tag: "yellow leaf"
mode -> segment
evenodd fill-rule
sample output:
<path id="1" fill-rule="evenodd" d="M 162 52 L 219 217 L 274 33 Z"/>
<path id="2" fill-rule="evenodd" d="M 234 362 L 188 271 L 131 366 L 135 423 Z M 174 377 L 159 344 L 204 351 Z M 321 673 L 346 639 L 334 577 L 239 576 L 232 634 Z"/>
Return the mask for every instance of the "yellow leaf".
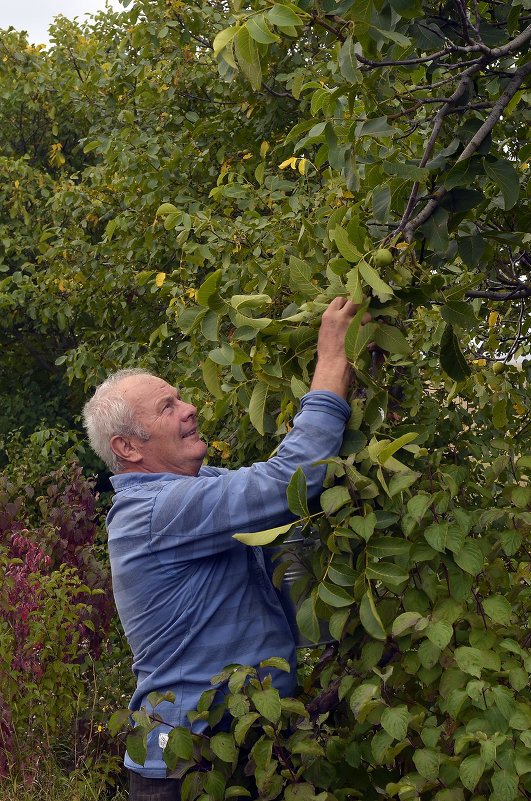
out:
<path id="1" fill-rule="evenodd" d="M 514 410 L 515 410 L 518 415 L 522 415 L 526 412 L 526 408 L 517 400 L 513 405 Z"/>
<path id="2" fill-rule="evenodd" d="M 260 155 L 262 159 L 264 159 L 267 152 L 270 148 L 270 147 L 267 141 L 263 141 L 260 148 Z"/>
<path id="3" fill-rule="evenodd" d="M 252 157 L 252 155 L 251 153 L 247 153 L 241 158 L 244 160 L 248 159 Z"/>
<path id="4" fill-rule="evenodd" d="M 290 167 L 295 168 L 297 160 L 294 156 L 284 161 L 279 165 L 279 169 L 283 169 L 287 167 L 288 166 L 292 166 Z"/>
<path id="5" fill-rule="evenodd" d="M 156 276 L 155 280 L 157 287 L 161 287 L 164 282 L 166 276 L 166 272 L 158 272 Z"/>
<path id="6" fill-rule="evenodd" d="M 300 173 L 300 174 L 304 175 L 307 161 L 307 159 L 303 158 L 301 158 L 298 163 L 298 169 Z"/>
<path id="7" fill-rule="evenodd" d="M 473 363 L 478 365 L 479 367 L 483 367 L 487 365 L 486 359 L 476 359 L 478 360 L 473 360 Z"/>
<path id="8" fill-rule="evenodd" d="M 345 198 L 354 198 L 354 194 L 348 190 L 344 192 L 343 193 L 342 197 Z"/>
<path id="9" fill-rule="evenodd" d="M 19 187 L 19 180 L 17 180 L 19 179 L 15 180 L 14 185 L 17 190 Z"/>
<path id="10" fill-rule="evenodd" d="M 488 324 L 489 328 L 493 328 L 496 324 L 500 318 L 501 316 L 498 312 L 494 311 L 492 311 L 489 316 L 488 320 Z"/>
<path id="11" fill-rule="evenodd" d="M 399 242 L 394 245 L 397 249 L 402 250 L 407 249 L 409 246 L 410 245 L 406 242 Z"/>

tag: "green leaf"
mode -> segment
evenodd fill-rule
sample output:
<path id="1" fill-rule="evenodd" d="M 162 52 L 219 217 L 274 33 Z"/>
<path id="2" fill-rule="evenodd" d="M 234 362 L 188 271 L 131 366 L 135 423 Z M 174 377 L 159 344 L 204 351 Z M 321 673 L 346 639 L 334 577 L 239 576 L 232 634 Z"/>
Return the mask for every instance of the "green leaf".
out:
<path id="1" fill-rule="evenodd" d="M 327 582 L 322 581 L 318 586 L 318 594 L 323 602 L 335 608 L 349 606 L 354 603 L 354 599 L 343 587 Z"/>
<path id="2" fill-rule="evenodd" d="M 116 736 L 130 719 L 131 715 L 131 710 L 127 709 L 121 709 L 116 711 L 112 714 L 108 724 L 109 731 L 112 737 Z"/>
<path id="3" fill-rule="evenodd" d="M 259 713 L 255 712 L 249 712 L 240 718 L 236 723 L 234 729 L 234 737 L 237 744 L 240 745 L 244 742 L 246 735 L 253 724 L 259 717 Z"/>
<path id="4" fill-rule="evenodd" d="M 272 298 L 266 294 L 257 294 L 255 295 L 233 295 L 230 300 L 232 307 L 238 310 L 243 308 L 262 309 L 266 306 L 272 304 Z"/>
<path id="5" fill-rule="evenodd" d="M 446 542 L 449 525 L 446 521 L 441 523 L 433 523 L 428 526 L 424 532 L 424 537 L 427 543 L 435 550 L 443 553 L 446 547 Z"/>
<path id="6" fill-rule="evenodd" d="M 454 554 L 454 560 L 460 567 L 472 576 L 476 576 L 483 568 L 483 554 L 480 547 L 475 541 L 468 539 L 465 542 L 461 550 L 456 554 Z"/>
<path id="7" fill-rule="evenodd" d="M 373 682 L 362 683 L 353 691 L 349 701 L 350 707 L 355 717 L 357 718 L 360 712 L 367 702 L 371 700 L 374 696 L 379 695 L 379 686 Z"/>
<path id="8" fill-rule="evenodd" d="M 443 620 L 437 621 L 430 621 L 425 631 L 428 638 L 439 649 L 444 649 L 448 644 L 452 638 L 453 634 L 453 628 L 451 624 Z"/>
<path id="9" fill-rule="evenodd" d="M 390 747 L 393 741 L 393 737 L 384 730 L 380 730 L 374 734 L 371 740 L 371 750 L 376 763 L 387 763 L 390 757 L 388 756 Z"/>
<path id="10" fill-rule="evenodd" d="M 281 713 L 281 704 L 278 690 L 272 687 L 271 688 L 255 692 L 252 697 L 252 702 L 260 714 L 268 720 L 275 723 L 280 719 Z"/>
<path id="11" fill-rule="evenodd" d="M 214 56 L 216 59 L 219 54 L 232 40 L 239 29 L 237 25 L 223 30 L 219 32 L 216 36 L 213 41 L 213 48 Z"/>
<path id="12" fill-rule="evenodd" d="M 237 797 L 251 797 L 251 792 L 246 788 L 242 786 L 238 785 L 233 785 L 227 788 L 226 788 L 224 796 L 225 799 Z"/>
<path id="13" fill-rule="evenodd" d="M 320 638 L 320 631 L 319 622 L 315 610 L 315 597 L 313 596 L 304 600 L 297 611 L 296 618 L 298 627 L 303 636 L 312 642 L 317 643 Z"/>
<path id="14" fill-rule="evenodd" d="M 502 193 L 506 210 L 511 209 L 518 201 L 520 190 L 519 176 L 513 164 L 505 160 L 490 161 L 487 157 L 484 161 L 484 168 L 487 175 L 498 187 Z"/>
<path id="15" fill-rule="evenodd" d="M 278 657 L 272 657 L 267 659 L 260 662 L 259 667 L 262 668 L 269 667 L 273 667 L 279 670 L 290 673 L 291 669 L 289 663 L 285 659 Z"/>
<path id="16" fill-rule="evenodd" d="M 208 306 L 208 301 L 210 297 L 216 293 L 221 282 L 222 274 L 222 270 L 216 270 L 215 272 L 211 273 L 199 288 L 197 294 L 197 303 L 202 306 Z"/>
<path id="17" fill-rule="evenodd" d="M 192 736 L 190 730 L 179 725 L 178 727 L 172 728 L 168 734 L 168 740 L 164 752 L 164 759 L 170 761 L 172 767 L 175 767 L 177 760 L 192 760 L 194 755 L 194 748 Z"/>
<path id="18" fill-rule="evenodd" d="M 473 791 L 482 775 L 484 770 L 484 763 L 479 755 L 473 754 L 464 759 L 459 767 L 459 773 L 462 783 L 468 790 Z"/>
<path id="19" fill-rule="evenodd" d="M 331 563 L 328 568 L 327 577 L 335 584 L 347 587 L 352 587 L 358 577 L 358 573 L 348 564 L 336 561 Z"/>
<path id="20" fill-rule="evenodd" d="M 387 222 L 389 218 L 391 205 L 391 191 L 389 186 L 386 184 L 376 188 L 373 192 L 372 200 L 373 214 L 376 220 L 383 223 Z"/>
<path id="21" fill-rule="evenodd" d="M 349 523 L 349 527 L 367 542 L 373 534 L 377 521 L 374 512 L 371 511 L 366 517 L 357 516 L 350 519 Z"/>
<path id="22" fill-rule="evenodd" d="M 355 52 L 355 43 L 350 35 L 345 40 L 338 54 L 338 62 L 341 74 L 350 84 L 357 84 L 362 82 L 362 74 L 358 67 L 358 63 Z"/>
<path id="23" fill-rule="evenodd" d="M 316 297 L 320 292 L 319 288 L 312 283 L 311 278 L 312 274 L 310 266 L 304 261 L 291 255 L 289 264 L 290 266 L 290 283 L 296 290 L 300 290 L 306 297 L 312 299 Z"/>
<path id="24" fill-rule="evenodd" d="M 461 551 L 465 541 L 465 532 L 456 525 L 449 525 L 446 538 L 446 548 L 453 552 L 455 554 Z"/>
<path id="25" fill-rule="evenodd" d="M 320 497 L 320 506 L 328 517 L 334 514 L 341 508 L 351 501 L 351 496 L 347 486 L 337 485 L 324 491 Z"/>
<path id="26" fill-rule="evenodd" d="M 440 360 L 443 370 L 452 378 L 459 383 L 463 381 L 471 375 L 471 370 L 467 363 L 461 351 L 458 339 L 451 324 L 447 324 L 442 335 L 440 350 Z"/>
<path id="27" fill-rule="evenodd" d="M 262 84 L 262 74 L 259 57 L 255 42 L 251 37 L 246 26 L 241 26 L 235 36 L 235 54 L 240 68 L 255 90 L 260 89 Z"/>
<path id="28" fill-rule="evenodd" d="M 462 301 L 452 301 L 441 307 L 441 315 L 446 322 L 452 325 L 460 326 L 465 328 L 470 327 L 474 327 L 478 321 L 472 306 L 468 302 Z"/>
<path id="29" fill-rule="evenodd" d="M 383 302 L 389 299 L 394 293 L 393 289 L 381 279 L 376 271 L 366 262 L 366 261 L 362 260 L 357 264 L 361 275 L 368 285 L 372 288 L 374 292 L 380 299 Z"/>
<path id="30" fill-rule="evenodd" d="M 494 772 L 491 779 L 493 790 L 496 797 L 497 801 L 512 801 L 518 795 L 518 776 L 514 772 L 507 770 L 500 770 Z"/>
<path id="31" fill-rule="evenodd" d="M 304 25 L 302 19 L 288 6 L 279 4 L 275 4 L 272 8 L 267 11 L 265 15 L 270 23 L 281 28 Z"/>
<path id="32" fill-rule="evenodd" d="M 492 595 L 482 600 L 482 605 L 485 612 L 494 622 L 503 625 L 510 625 L 512 616 L 512 608 L 510 602 L 504 596 L 496 595 Z"/>
<path id="33" fill-rule="evenodd" d="M 408 512 L 420 523 L 430 505 L 431 505 L 433 501 L 432 496 L 426 493 L 419 493 L 408 500 L 407 505 Z"/>
<path id="34" fill-rule="evenodd" d="M 354 362 L 357 358 L 359 351 L 357 344 L 360 333 L 361 323 L 362 320 L 367 308 L 367 304 L 363 304 L 358 310 L 352 319 L 347 329 L 344 341 L 345 353 L 350 360 Z"/>
<path id="35" fill-rule="evenodd" d="M 287 498 L 289 507 L 292 513 L 300 517 L 309 517 L 309 511 L 307 501 L 307 490 L 306 477 L 300 465 L 291 478 L 287 490 Z"/>
<path id="36" fill-rule="evenodd" d="M 422 232 L 425 236 L 430 249 L 436 252 L 445 253 L 447 250 L 449 241 L 448 232 L 448 223 L 449 215 L 447 211 L 439 206 L 427 221 L 421 227 Z"/>
<path id="37" fill-rule="evenodd" d="M 236 747 L 233 735 L 227 732 L 220 732 L 211 737 L 209 745 L 215 755 L 221 759 L 222 761 L 232 763 L 238 758 L 238 750 Z"/>
<path id="38" fill-rule="evenodd" d="M 393 475 L 389 482 L 389 492 L 392 497 L 406 489 L 418 480 L 421 476 L 420 472 L 410 471 Z"/>
<path id="39" fill-rule="evenodd" d="M 346 607 L 337 609 L 332 614 L 328 622 L 330 634 L 333 639 L 337 641 L 341 640 L 344 628 L 350 616 L 350 610 Z"/>
<path id="40" fill-rule="evenodd" d="M 424 619 L 422 615 L 418 612 L 404 612 L 397 617 L 393 622 L 392 629 L 392 634 L 394 637 L 399 636 L 405 631 L 413 626 L 416 626 L 420 621 Z"/>
<path id="41" fill-rule="evenodd" d="M 223 801 L 226 783 L 225 779 L 222 773 L 216 769 L 212 769 L 205 774 L 204 783 L 204 789 L 214 801 Z"/>
<path id="42" fill-rule="evenodd" d="M 466 646 L 461 646 L 455 650 L 454 654 L 458 667 L 464 672 L 480 678 L 481 672 L 484 662 L 482 653 L 479 649 Z"/>
<path id="43" fill-rule="evenodd" d="M 203 380 L 205 385 L 209 392 L 217 398 L 223 398 L 224 394 L 221 388 L 218 376 L 216 364 L 208 357 L 204 361 L 202 367 Z"/>
<path id="44" fill-rule="evenodd" d="M 339 226 L 337 226 L 333 232 L 333 237 L 340 253 L 347 261 L 356 263 L 360 261 L 361 255 L 359 251 L 350 238 L 347 231 Z"/>
<path id="45" fill-rule="evenodd" d="M 317 756 L 324 756 L 325 754 L 323 747 L 314 739 L 297 740 L 291 748 L 292 753 L 297 754 L 307 754 Z"/>
<path id="46" fill-rule="evenodd" d="M 402 540 L 397 537 L 377 537 L 370 540 L 367 544 L 367 554 L 376 559 L 380 559 L 387 556 L 407 556 L 411 548 L 411 543 L 406 540 Z"/>
<path id="47" fill-rule="evenodd" d="M 409 574 L 393 562 L 389 562 L 379 561 L 381 562 L 368 564 L 365 570 L 366 575 L 369 579 L 383 582 L 392 586 L 396 586 L 409 579 Z"/>
<path id="48" fill-rule="evenodd" d="M 137 727 L 126 737 L 127 748 L 127 752 L 132 761 L 143 766 L 146 759 L 147 753 L 147 729 L 143 727 Z"/>
<path id="49" fill-rule="evenodd" d="M 391 354 L 406 355 L 410 355 L 411 349 L 403 333 L 399 328 L 381 323 L 378 323 L 373 334 L 374 340 L 379 347 Z"/>
<path id="50" fill-rule="evenodd" d="M 361 600 L 359 612 L 361 622 L 366 631 L 375 639 L 384 641 L 387 637 L 383 624 L 376 608 L 370 588 L 364 594 Z"/>
<path id="51" fill-rule="evenodd" d="M 413 755 L 413 761 L 418 772 L 422 776 L 430 780 L 434 780 L 437 779 L 439 773 L 440 757 L 439 753 L 431 749 L 426 748 L 415 751 Z"/>
<path id="52" fill-rule="evenodd" d="M 252 532 L 238 533 L 232 534 L 233 538 L 249 546 L 262 546 L 271 544 L 280 539 L 291 530 L 293 525 L 291 522 L 287 524 L 258 532 Z"/>
<path id="53" fill-rule="evenodd" d="M 381 724 L 384 730 L 394 738 L 399 741 L 403 740 L 406 736 L 407 732 L 409 717 L 408 707 L 404 705 L 391 708 L 387 708 L 383 711 L 381 719 Z"/>
<path id="54" fill-rule="evenodd" d="M 358 134 L 359 137 L 366 136 L 371 136 L 379 138 L 392 136 L 395 133 L 394 128 L 387 123 L 387 117 L 381 117 L 368 120 L 362 124 Z"/>
<path id="55" fill-rule="evenodd" d="M 380 450 L 378 454 L 378 462 L 384 466 L 388 459 L 401 448 L 405 445 L 415 440 L 418 436 L 417 432 L 408 432 L 390 443 Z"/>
<path id="56" fill-rule="evenodd" d="M 268 44 L 280 41 L 280 37 L 277 35 L 272 33 L 266 23 L 264 14 L 260 14 L 249 18 L 245 23 L 251 37 L 256 41 L 263 44 Z"/>
<path id="57" fill-rule="evenodd" d="M 391 162 L 384 160 L 382 164 L 383 170 L 386 173 L 390 175 L 396 175 L 402 178 L 413 181 L 425 181 L 431 172 L 425 167 L 420 167 L 416 164 L 407 162 Z"/>
<path id="58" fill-rule="evenodd" d="M 516 529 L 508 529 L 500 533 L 500 541 L 503 549 L 507 556 L 512 556 L 517 553 L 521 546 L 522 542 L 522 533 Z"/>
<path id="59" fill-rule="evenodd" d="M 264 420 L 266 409 L 266 402 L 269 389 L 269 385 L 263 381 L 260 380 L 255 383 L 249 404 L 249 417 L 255 429 L 262 435 L 264 435 Z"/>

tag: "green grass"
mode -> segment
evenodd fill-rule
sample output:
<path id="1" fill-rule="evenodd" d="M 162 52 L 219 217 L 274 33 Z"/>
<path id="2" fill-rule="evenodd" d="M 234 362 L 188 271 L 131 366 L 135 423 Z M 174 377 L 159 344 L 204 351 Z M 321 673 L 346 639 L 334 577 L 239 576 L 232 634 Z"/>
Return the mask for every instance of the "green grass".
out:
<path id="1" fill-rule="evenodd" d="M 39 773 L 32 781 L 29 776 L 25 781 L 20 777 L 14 777 L 0 778 L 0 801 L 127 801 L 128 797 L 127 784 L 125 776 L 119 775 L 116 786 L 112 786 L 106 781 L 104 773 L 100 769 L 80 768 L 70 774 L 62 773 L 58 765 L 54 763 L 46 764 L 39 763 Z"/>

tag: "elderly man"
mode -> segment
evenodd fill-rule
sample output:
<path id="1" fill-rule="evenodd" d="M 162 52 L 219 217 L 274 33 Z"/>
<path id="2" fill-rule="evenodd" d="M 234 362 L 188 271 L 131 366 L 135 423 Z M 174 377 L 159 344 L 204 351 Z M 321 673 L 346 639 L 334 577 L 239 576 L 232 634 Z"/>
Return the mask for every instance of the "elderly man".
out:
<path id="1" fill-rule="evenodd" d="M 195 708 L 201 693 L 210 686 L 210 677 L 232 662 L 253 665 L 273 655 L 285 658 L 291 666 L 291 674 L 274 670 L 274 683 L 284 697 L 295 690 L 296 649 L 287 614 L 269 576 L 261 548 L 248 548 L 233 538 L 233 533 L 275 527 L 293 519 L 287 504 L 286 490 L 294 470 L 300 465 L 306 475 L 309 498 L 318 497 L 326 469 L 313 463 L 338 454 L 350 409 L 345 400 L 352 374 L 344 349 L 345 333 L 358 307 L 344 298 L 335 298 L 323 314 L 317 345 L 317 361 L 310 391 L 303 398 L 293 426 L 272 459 L 235 470 L 202 465 L 208 447 L 199 436 L 195 407 L 182 400 L 178 390 L 158 377 L 139 370 L 123 370 L 107 378 L 84 408 L 84 418 L 91 445 L 115 473 L 111 480 L 116 493 L 107 520 L 113 587 L 118 612 L 134 656 L 133 668 L 138 684 L 129 707 L 134 710 L 147 705 L 148 692 L 172 690 L 176 702 L 163 702 L 156 710 L 170 725 L 189 725 L 186 713 Z M 159 727 L 148 738 L 148 755 L 143 767 L 126 755 L 126 765 L 130 771 L 132 801 L 166 801 L 179 797 L 179 783 L 166 777 L 160 734 L 170 727 Z"/>

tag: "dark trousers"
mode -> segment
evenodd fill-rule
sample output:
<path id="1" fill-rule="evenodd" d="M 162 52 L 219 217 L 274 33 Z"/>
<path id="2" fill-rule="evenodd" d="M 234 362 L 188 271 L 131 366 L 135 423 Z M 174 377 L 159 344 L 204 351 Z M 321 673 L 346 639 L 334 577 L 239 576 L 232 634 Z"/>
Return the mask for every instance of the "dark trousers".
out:
<path id="1" fill-rule="evenodd" d="M 170 779 L 146 778 L 135 772 L 129 770 L 129 801 L 180 801 L 180 793 L 181 781 L 177 779 Z"/>

